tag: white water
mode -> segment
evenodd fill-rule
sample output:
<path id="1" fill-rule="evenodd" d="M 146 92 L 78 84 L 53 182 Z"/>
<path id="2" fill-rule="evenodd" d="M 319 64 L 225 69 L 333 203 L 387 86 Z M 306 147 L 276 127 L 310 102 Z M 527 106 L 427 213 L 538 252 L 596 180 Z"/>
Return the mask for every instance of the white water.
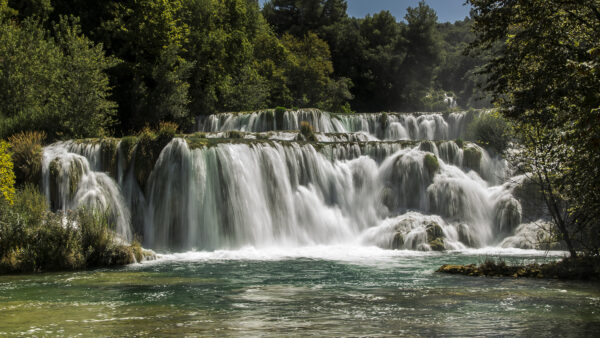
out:
<path id="1" fill-rule="evenodd" d="M 455 112 L 446 114 L 434 113 L 397 114 L 393 113 L 357 114 L 334 115 L 317 110 L 304 109 L 296 111 L 286 111 L 278 121 L 273 112 L 265 111 L 248 114 L 225 113 L 210 115 L 199 122 L 198 129 L 205 132 L 243 131 L 248 132 L 263 132 L 277 130 L 299 130 L 301 121 L 307 121 L 312 125 L 315 132 L 328 133 L 351 133 L 362 132 L 379 139 L 392 140 L 447 140 L 459 138 L 463 135 L 469 119 L 473 117 L 463 112 Z"/>
<path id="2" fill-rule="evenodd" d="M 176 138 L 163 149 L 145 185 L 141 188 L 134 177 L 135 157 L 129 164 L 119 146 L 117 170 L 112 179 L 105 172 L 100 146 L 89 143 L 63 142 L 44 148 L 44 190 L 55 206 L 64 210 L 84 205 L 109 209 L 116 220 L 118 233 L 130 240 L 133 233 L 141 234 L 145 247 L 163 251 L 198 251 L 233 250 L 249 247 L 258 249 L 332 246 L 377 247 L 387 249 L 431 250 L 432 240 L 439 236 L 446 250 L 461 250 L 494 246 L 516 246 L 530 248 L 522 240 L 532 233 L 524 226 L 516 230 L 524 217 L 520 202 L 513 196 L 514 184 L 506 184 L 508 170 L 503 160 L 490 157 L 483 149 L 469 143 L 462 148 L 452 141 L 394 142 L 372 142 L 377 136 L 368 131 L 383 130 L 378 115 L 371 116 L 328 119 L 314 111 L 305 111 L 303 119 L 311 116 L 324 131 L 331 126 L 359 129 L 356 125 L 364 122 L 362 134 L 368 142 L 356 143 L 350 134 L 319 134 L 329 138 L 317 145 L 294 141 L 296 132 L 274 132 L 270 142 L 227 142 L 191 150 L 184 139 Z M 416 136 L 434 139 L 439 135 L 461 134 L 458 125 L 465 116 L 446 117 L 456 122 L 448 122 L 439 114 L 397 116 L 398 121 L 416 119 L 425 133 Z M 234 126 L 240 130 L 251 130 L 262 117 L 243 116 L 246 120 L 230 120 L 231 114 L 211 118 L 224 126 Z M 70 163 L 78 163 L 82 173 L 76 194 L 70 193 Z M 466 163 L 464 152 L 468 147 L 481 154 L 478 163 Z M 50 176 L 50 164 L 53 160 L 62 163 L 60 176 Z M 427 167 L 425 158 L 427 154 L 438 157 L 439 169 Z M 259 134 L 244 134 L 244 139 L 269 138 Z M 228 137 L 226 132 L 215 130 L 209 137 Z M 290 127 L 299 115 L 288 111 Z M 272 141 L 282 135 L 295 135 L 284 141 Z"/>

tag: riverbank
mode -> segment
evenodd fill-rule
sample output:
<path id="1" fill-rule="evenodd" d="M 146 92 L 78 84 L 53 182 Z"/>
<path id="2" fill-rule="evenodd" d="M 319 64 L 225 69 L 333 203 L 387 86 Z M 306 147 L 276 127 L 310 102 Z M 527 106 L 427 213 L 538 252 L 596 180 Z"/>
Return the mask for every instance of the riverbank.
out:
<path id="1" fill-rule="evenodd" d="M 466 265 L 458 265 L 446 264 L 440 267 L 436 272 L 451 274 L 457 274 L 469 276 L 506 277 L 521 278 L 519 277 L 573 280 L 600 280 L 600 257 L 578 257 L 576 258 L 568 258 L 555 262 L 540 264 L 535 263 L 527 265 L 508 265 L 503 261 L 495 262 L 497 261 L 489 260 L 479 265 L 472 264 Z"/>

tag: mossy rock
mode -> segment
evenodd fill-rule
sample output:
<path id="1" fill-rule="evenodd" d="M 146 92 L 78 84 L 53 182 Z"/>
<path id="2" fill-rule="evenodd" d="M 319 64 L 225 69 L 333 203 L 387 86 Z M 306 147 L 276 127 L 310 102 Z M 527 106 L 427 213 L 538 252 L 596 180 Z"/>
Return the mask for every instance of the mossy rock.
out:
<path id="1" fill-rule="evenodd" d="M 457 139 L 454 141 L 457 146 L 462 149 L 464 148 L 464 142 L 463 140 L 459 138 L 460 139 Z"/>
<path id="2" fill-rule="evenodd" d="M 240 131 L 235 130 L 227 132 L 227 137 L 231 139 L 244 139 L 245 135 L 245 133 Z"/>
<path id="3" fill-rule="evenodd" d="M 466 147 L 463 152 L 463 167 L 479 172 L 481 167 L 481 160 L 483 155 L 480 149 L 473 147 Z"/>
<path id="4" fill-rule="evenodd" d="M 70 165 L 69 172 L 69 198 L 73 199 L 79 187 L 79 184 L 84 173 L 83 163 L 77 160 L 73 160 Z"/>
<path id="5" fill-rule="evenodd" d="M 444 240 L 443 238 L 436 238 L 435 240 L 431 241 L 428 243 L 432 251 L 445 251 L 445 247 Z"/>
<path id="6" fill-rule="evenodd" d="M 399 249 L 403 249 L 405 241 L 404 238 L 403 234 L 399 232 L 397 232 L 396 234 L 395 232 L 392 242 L 392 249 L 396 250 Z"/>
<path id="7" fill-rule="evenodd" d="M 148 132 L 144 132 L 138 137 L 138 141 L 134 151 L 134 174 L 140 187 L 145 187 L 148 178 L 154 167 L 159 156 L 163 149 L 172 139 L 172 137 L 161 137 Z"/>
<path id="8" fill-rule="evenodd" d="M 284 107 L 277 107 L 275 110 L 275 118 L 276 124 L 275 129 L 278 130 L 282 130 L 284 127 L 284 122 L 285 112 L 288 110 Z"/>
<path id="9" fill-rule="evenodd" d="M 439 223 L 433 222 L 426 226 L 427 240 L 429 242 L 441 237 L 443 238 L 444 237 L 444 233 L 442 227 L 438 224 Z"/>
<path id="10" fill-rule="evenodd" d="M 109 172 L 111 177 L 117 177 L 118 157 L 118 147 L 119 143 L 117 139 L 102 139 L 100 143 L 100 152 L 102 167 L 103 170 Z"/>
<path id="11" fill-rule="evenodd" d="M 444 238 L 444 234 L 443 230 L 441 226 L 434 221 L 426 226 L 427 241 L 432 251 L 445 251 Z"/>
<path id="12" fill-rule="evenodd" d="M 435 155 L 430 154 L 426 154 L 424 157 L 424 165 L 430 176 L 432 176 L 437 172 L 439 171 L 440 167 L 438 159 Z"/>
<path id="13" fill-rule="evenodd" d="M 137 143 L 137 137 L 135 136 L 127 136 L 122 138 L 119 144 L 119 149 L 124 156 L 126 161 L 125 166 L 126 168 L 130 165 L 133 158 L 135 147 Z"/>
<path id="14" fill-rule="evenodd" d="M 435 149 L 436 147 L 433 141 L 422 141 L 419 146 L 419 150 L 426 152 L 435 153 Z"/>

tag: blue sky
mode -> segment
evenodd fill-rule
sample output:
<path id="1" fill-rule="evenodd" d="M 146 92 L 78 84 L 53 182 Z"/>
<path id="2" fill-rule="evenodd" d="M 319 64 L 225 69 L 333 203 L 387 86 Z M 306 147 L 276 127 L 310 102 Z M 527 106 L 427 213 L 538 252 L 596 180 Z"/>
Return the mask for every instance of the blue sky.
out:
<path id="1" fill-rule="evenodd" d="M 402 20 L 406 12 L 406 7 L 414 7 L 418 5 L 419 0 L 347 0 L 348 6 L 348 12 L 349 16 L 358 17 L 363 17 L 368 14 L 378 13 L 382 10 L 389 10 L 398 20 Z M 426 0 L 425 2 L 437 12 L 439 22 L 452 22 L 463 19 L 469 15 L 469 7 L 463 5 L 466 0 Z M 261 5 L 267 0 L 260 0 Z"/>

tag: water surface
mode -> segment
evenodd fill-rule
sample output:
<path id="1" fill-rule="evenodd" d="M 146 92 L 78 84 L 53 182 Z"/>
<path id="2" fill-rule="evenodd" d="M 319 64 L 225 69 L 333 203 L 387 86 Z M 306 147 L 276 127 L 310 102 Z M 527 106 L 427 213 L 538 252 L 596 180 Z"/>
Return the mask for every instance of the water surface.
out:
<path id="1" fill-rule="evenodd" d="M 545 252 L 517 250 L 475 250 L 447 253 L 381 250 L 376 248 L 324 246 L 300 249 L 285 249 L 202 252 L 166 255 L 161 260 L 119 268 L 70 273 L 0 276 L 0 335 L 170 335 L 268 336 L 297 335 L 339 336 L 344 335 L 390 336 L 395 335 L 472 335 L 579 336 L 594 335 L 600 332 L 600 286 L 594 283 L 525 279 L 468 277 L 441 274 L 433 272 L 443 263 L 478 263 L 491 256 L 515 263 L 557 259 L 557 253 L 548 257 Z"/>

